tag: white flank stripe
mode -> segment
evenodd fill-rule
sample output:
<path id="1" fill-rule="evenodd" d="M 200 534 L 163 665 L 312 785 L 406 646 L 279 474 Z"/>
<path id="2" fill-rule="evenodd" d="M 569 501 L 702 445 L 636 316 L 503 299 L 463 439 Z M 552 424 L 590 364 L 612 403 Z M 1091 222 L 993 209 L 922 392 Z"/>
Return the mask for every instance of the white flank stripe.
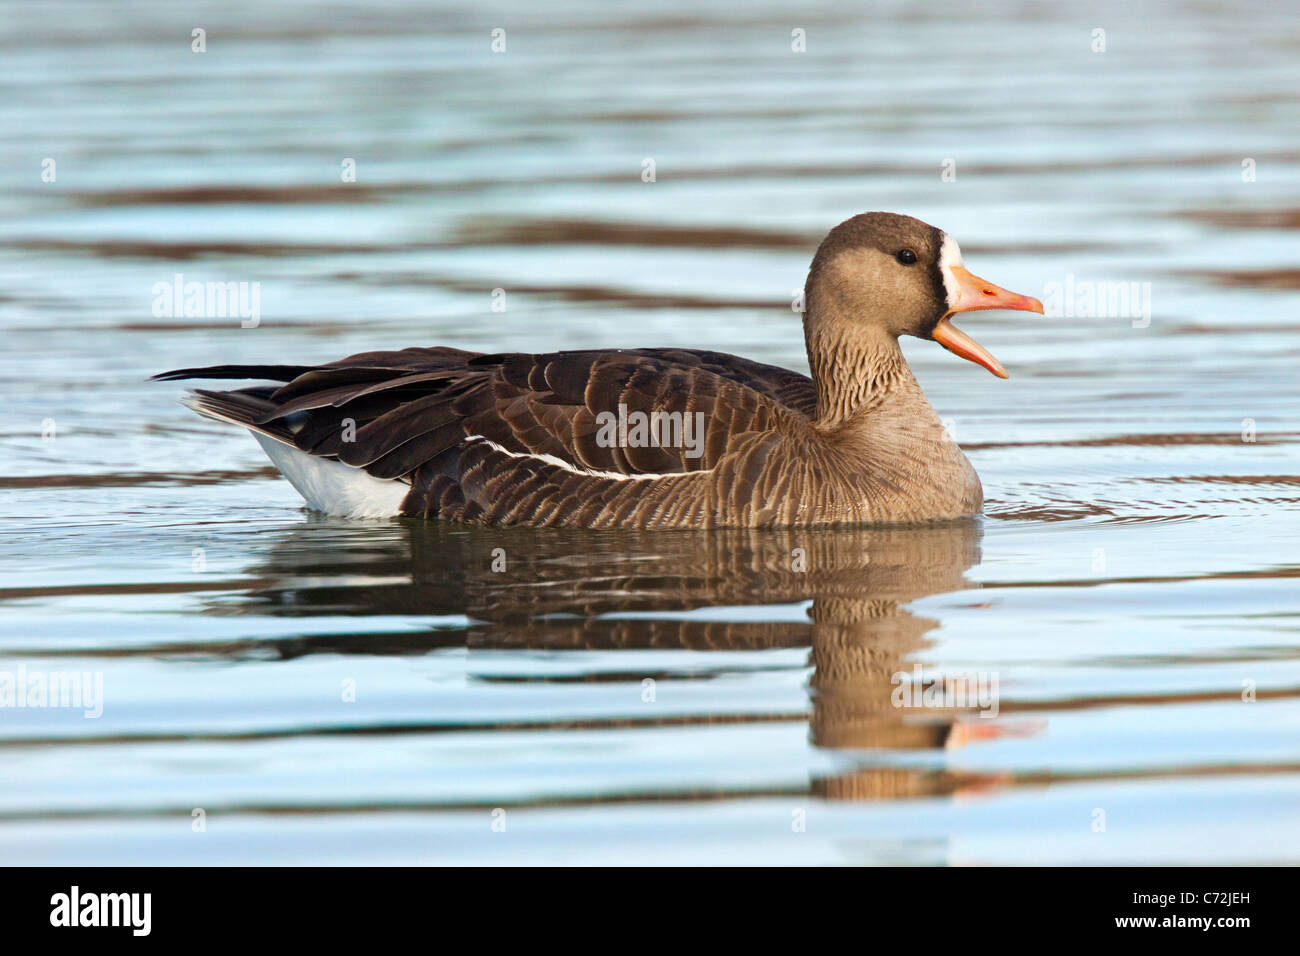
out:
<path id="1" fill-rule="evenodd" d="M 621 481 L 650 481 L 681 477 L 685 474 L 697 474 L 706 473 L 712 469 L 686 473 L 661 473 L 629 475 L 621 473 L 575 467 L 570 463 L 549 454 L 519 453 L 511 451 L 482 435 L 472 435 L 467 437 L 466 441 L 482 441 L 494 450 L 512 458 L 521 459 L 526 458 L 554 465 L 571 473 Z"/>

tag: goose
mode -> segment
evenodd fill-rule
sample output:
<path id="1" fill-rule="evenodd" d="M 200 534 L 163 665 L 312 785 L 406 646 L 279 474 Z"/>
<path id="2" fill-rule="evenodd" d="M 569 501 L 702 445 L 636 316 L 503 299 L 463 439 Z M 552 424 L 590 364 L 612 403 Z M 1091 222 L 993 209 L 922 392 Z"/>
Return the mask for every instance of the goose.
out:
<path id="1" fill-rule="evenodd" d="M 804 289 L 803 327 L 811 376 L 724 353 L 683 347 L 484 354 L 444 346 L 365 352 L 322 365 L 222 365 L 161 372 L 154 380 L 217 379 L 273 382 L 226 391 L 195 389 L 185 401 L 198 414 L 247 428 L 312 510 L 352 518 L 411 517 L 473 524 L 648 529 L 916 524 L 974 516 L 984 503 L 980 479 L 925 397 L 900 349 L 901 334 L 930 340 L 1004 379 L 1008 375 L 996 358 L 951 322 L 952 315 L 986 308 L 1044 312 L 1040 300 L 1007 291 L 966 271 L 957 242 L 940 229 L 909 216 L 871 211 L 834 226 L 814 254 Z"/>

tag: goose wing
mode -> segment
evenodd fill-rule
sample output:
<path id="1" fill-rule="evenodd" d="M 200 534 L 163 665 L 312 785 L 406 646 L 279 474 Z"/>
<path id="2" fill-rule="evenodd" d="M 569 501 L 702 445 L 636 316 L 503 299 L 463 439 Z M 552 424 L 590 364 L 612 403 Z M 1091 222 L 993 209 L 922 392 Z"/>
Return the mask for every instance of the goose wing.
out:
<path id="1" fill-rule="evenodd" d="M 713 469 L 740 435 L 771 429 L 783 419 L 811 417 L 817 401 L 811 379 L 798 373 L 719 352 L 681 349 L 603 350 L 483 354 L 447 348 L 416 348 L 363 353 L 321 366 L 219 366 L 161 373 L 156 379 L 266 379 L 284 384 L 231 391 L 198 391 L 198 406 L 211 405 L 226 417 L 308 452 L 361 468 L 376 478 L 409 480 L 422 467 L 453 477 L 460 451 L 475 442 L 486 442 L 508 455 L 532 458 L 575 471 L 630 476 L 668 475 Z M 681 439 L 673 443 L 639 442 L 622 435 L 610 442 L 611 428 L 639 418 Z M 704 434 L 685 433 L 700 424 Z"/>

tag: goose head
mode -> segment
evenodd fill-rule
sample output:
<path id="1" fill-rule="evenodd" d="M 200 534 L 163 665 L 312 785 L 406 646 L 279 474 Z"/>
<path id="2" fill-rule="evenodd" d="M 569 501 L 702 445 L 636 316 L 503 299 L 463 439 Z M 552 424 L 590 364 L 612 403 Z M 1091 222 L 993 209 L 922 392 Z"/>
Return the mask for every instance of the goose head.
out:
<path id="1" fill-rule="evenodd" d="M 874 211 L 851 217 L 831 230 L 814 256 L 805 291 L 806 315 L 810 333 L 827 330 L 815 326 L 848 325 L 863 333 L 883 333 L 895 339 L 902 334 L 935 341 L 951 352 L 983 367 L 1002 379 L 1009 377 L 999 362 L 977 342 L 950 322 L 953 314 L 992 308 L 1044 313 L 1039 299 L 1010 292 L 966 270 L 958 243 L 944 231 L 910 216 Z"/>

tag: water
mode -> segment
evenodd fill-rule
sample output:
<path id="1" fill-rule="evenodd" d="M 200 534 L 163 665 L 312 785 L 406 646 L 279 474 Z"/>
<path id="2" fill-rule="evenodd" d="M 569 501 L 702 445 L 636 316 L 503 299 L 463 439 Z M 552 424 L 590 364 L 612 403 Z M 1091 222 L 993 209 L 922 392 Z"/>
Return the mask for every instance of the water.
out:
<path id="1" fill-rule="evenodd" d="M 0 427 L 0 670 L 102 674 L 103 716 L 71 708 L 0 709 L 0 861 L 15 862 L 713 862 L 848 863 L 1300 862 L 1299 440 L 1300 158 L 1294 18 L 1276 4 L 1114 3 L 1078 10 L 1021 4 L 818 6 L 793 14 L 785 4 L 495 6 L 77 4 L 0 6 L 0 319 L 5 417 Z M 654 535 L 480 530 L 312 518 L 246 435 L 192 416 L 151 372 L 209 362 L 317 362 L 372 348 L 443 344 L 490 350 L 690 344 L 805 369 L 791 297 L 824 230 L 849 214 L 878 207 L 917 215 L 956 235 L 974 272 L 1029 295 L 1071 282 L 1150 282 L 1151 319 L 980 314 L 964 323 L 1012 372 L 1005 383 L 925 342 L 905 343 L 918 377 L 981 473 L 989 500 L 982 520 L 936 529 Z M 180 272 L 186 280 L 260 282 L 260 323 L 154 315 L 152 288 Z M 893 676 L 996 678 L 997 717 L 977 705 L 895 708 Z M 507 52 L 491 53 L 492 28 L 506 28 Z M 190 52 L 193 28 L 206 29 L 207 52 Z M 806 29 L 807 53 L 790 51 L 794 28 Z"/>

